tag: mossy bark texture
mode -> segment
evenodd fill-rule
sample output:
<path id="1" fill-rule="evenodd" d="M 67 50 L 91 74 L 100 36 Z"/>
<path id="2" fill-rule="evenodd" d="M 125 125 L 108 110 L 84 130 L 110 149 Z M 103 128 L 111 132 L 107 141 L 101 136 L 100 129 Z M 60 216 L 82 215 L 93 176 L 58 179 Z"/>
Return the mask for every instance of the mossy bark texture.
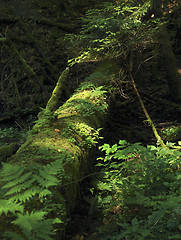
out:
<path id="1" fill-rule="evenodd" d="M 72 209 L 76 206 L 76 201 L 80 193 L 79 190 L 79 185 L 81 181 L 89 172 L 89 167 L 92 163 L 93 156 L 95 153 L 96 145 L 99 139 L 99 129 L 103 127 L 106 117 L 108 106 L 106 99 L 105 93 L 100 86 L 100 83 L 97 87 L 89 78 L 89 82 L 87 81 L 83 84 L 81 88 L 76 91 L 62 106 L 57 109 L 54 108 L 57 103 L 58 92 L 61 92 L 57 84 L 55 89 L 42 117 L 37 122 L 33 128 L 26 141 L 19 149 L 15 155 L 8 159 L 8 162 L 14 164 L 32 164 L 36 163 L 44 165 L 49 164 L 62 158 L 61 165 L 63 162 L 63 171 L 66 175 L 61 180 L 56 193 L 56 199 L 59 195 L 59 203 L 66 207 L 65 208 L 66 214 L 70 214 Z M 69 72 L 66 69 L 62 76 L 63 78 Z M 107 79 L 109 79 L 109 74 L 107 71 Z M 93 75 L 92 80 L 95 80 Z"/>
<path id="2" fill-rule="evenodd" d="M 66 79 L 69 72 L 69 68 L 66 68 L 60 76 L 58 80 L 57 84 L 52 93 L 52 95 L 48 102 L 46 106 L 46 111 L 48 111 L 52 112 L 52 111 L 57 109 L 58 106 L 57 106 L 59 103 L 59 99 L 61 98 L 63 85 Z"/>
<path id="3" fill-rule="evenodd" d="M 2 146 L 1 148 L 0 146 L 0 163 L 6 161 L 6 159 L 12 155 L 17 151 L 18 147 L 17 143 L 10 143 L 12 144 Z"/>

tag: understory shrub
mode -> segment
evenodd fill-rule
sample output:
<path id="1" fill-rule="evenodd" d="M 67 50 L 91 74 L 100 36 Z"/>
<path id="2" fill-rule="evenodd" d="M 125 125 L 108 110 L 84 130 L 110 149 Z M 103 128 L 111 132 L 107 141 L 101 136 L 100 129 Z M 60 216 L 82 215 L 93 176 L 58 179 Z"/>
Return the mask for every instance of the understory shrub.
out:
<path id="1" fill-rule="evenodd" d="M 98 182 L 97 186 L 99 193 L 98 197 L 99 207 L 103 212 L 104 216 L 103 221 L 103 226 L 99 229 L 102 239 L 119 240 L 117 239 L 138 240 L 152 239 L 156 240 L 175 239 L 181 239 L 180 233 L 181 229 L 181 173 L 180 169 L 181 165 L 181 152 L 175 149 L 167 149 L 157 146 L 150 146 L 144 147 L 139 143 L 131 144 L 121 139 L 119 143 L 112 146 L 105 144 L 100 147 L 101 151 L 105 152 L 105 156 L 98 159 L 97 167 L 101 168 L 102 177 Z M 105 229 L 109 229 L 108 233 Z"/>

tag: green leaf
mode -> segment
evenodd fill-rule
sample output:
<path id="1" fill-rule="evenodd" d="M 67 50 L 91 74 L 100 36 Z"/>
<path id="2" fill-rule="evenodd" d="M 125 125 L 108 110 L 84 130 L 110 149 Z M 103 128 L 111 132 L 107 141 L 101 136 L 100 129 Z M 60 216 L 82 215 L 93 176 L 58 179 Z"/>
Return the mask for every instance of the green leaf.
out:
<path id="1" fill-rule="evenodd" d="M 136 217 L 131 221 L 132 225 L 137 225 L 138 223 L 138 219 Z"/>
<path id="2" fill-rule="evenodd" d="M 149 225 L 153 225 L 157 224 L 157 222 L 161 220 L 164 216 L 166 212 L 165 209 L 161 209 L 161 210 L 154 212 L 152 215 L 148 216 L 149 221 L 148 222 Z"/>
<path id="3" fill-rule="evenodd" d="M 103 90 L 100 90 L 104 87 L 103 86 L 99 86 L 101 87 L 98 87 L 94 90 L 92 91 L 90 99 L 93 99 L 94 97 L 98 97 L 103 95 L 107 92 Z"/>
<path id="4" fill-rule="evenodd" d="M 128 145 L 128 144 L 126 140 L 119 140 L 119 145 L 124 147 Z"/>
<path id="5" fill-rule="evenodd" d="M 53 220 L 53 224 L 62 223 L 64 222 L 58 218 L 56 218 Z"/>
<path id="6" fill-rule="evenodd" d="M 106 204 L 111 202 L 112 201 L 112 197 L 113 196 L 110 195 L 106 196 L 104 199 L 103 197 L 102 203 Z"/>
<path id="7" fill-rule="evenodd" d="M 117 143 L 116 145 L 115 143 L 111 148 L 111 152 L 113 153 L 117 151 L 118 147 Z"/>

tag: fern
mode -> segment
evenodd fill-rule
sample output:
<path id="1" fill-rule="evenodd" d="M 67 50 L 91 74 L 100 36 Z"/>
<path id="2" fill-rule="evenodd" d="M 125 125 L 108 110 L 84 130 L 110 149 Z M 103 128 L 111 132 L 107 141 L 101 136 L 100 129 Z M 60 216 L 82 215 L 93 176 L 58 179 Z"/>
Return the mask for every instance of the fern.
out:
<path id="1" fill-rule="evenodd" d="M 63 166 L 62 161 L 58 160 L 51 163 L 52 164 L 47 164 L 47 165 L 43 167 L 44 172 L 46 172 L 46 174 L 51 175 L 57 175 L 58 173 L 63 171 Z"/>
<path id="2" fill-rule="evenodd" d="M 33 228 L 33 224 L 35 224 L 39 221 L 42 220 L 46 213 L 47 212 L 40 212 L 36 211 L 38 212 L 31 212 L 30 215 L 27 211 L 24 215 L 20 214 L 17 215 L 17 219 L 14 221 L 12 222 L 17 225 L 25 231 L 30 232 L 31 232 L 32 228 Z"/>
<path id="3" fill-rule="evenodd" d="M 15 195 L 10 197 L 10 200 L 13 202 L 19 202 L 26 203 L 26 201 L 28 201 L 32 199 L 32 198 L 38 194 L 40 195 L 38 196 L 42 196 L 42 194 L 41 194 L 44 189 L 42 189 L 39 187 L 33 187 L 35 186 L 31 187 L 32 188 L 28 189 L 27 190 Z"/>
<path id="4" fill-rule="evenodd" d="M 31 173 L 26 173 L 28 174 L 21 175 L 23 172 L 23 168 L 20 172 L 21 174 L 18 174 L 15 176 L 19 177 L 17 176 L 22 175 L 18 178 L 14 179 L 14 181 L 9 182 L 3 186 L 3 190 L 5 188 L 10 188 L 15 186 L 24 182 L 30 178 Z M 7 181 L 7 178 L 4 178 L 3 180 L 4 182 Z M 8 181 L 12 179 L 10 177 Z"/>
<path id="5" fill-rule="evenodd" d="M 8 239 L 19 240 L 23 240 L 25 239 L 16 233 L 7 231 L 7 232 L 3 234 L 4 239 Z"/>
<path id="6" fill-rule="evenodd" d="M 50 181 L 56 183 L 57 183 L 58 179 L 54 176 L 51 176 L 53 175 L 57 175 L 59 173 L 57 172 L 53 172 L 55 173 L 50 172 L 53 174 L 51 175 L 49 174 L 48 175 L 46 170 L 45 172 L 45 168 L 44 170 L 40 170 L 40 173 L 39 171 L 41 178 L 43 178 L 48 181 Z"/>
<path id="7" fill-rule="evenodd" d="M 16 233 L 10 232 L 9 231 L 4 234 L 4 237 L 10 237 L 13 239 L 18 239 L 19 236 L 21 238 L 19 239 L 36 240 L 53 240 L 53 238 L 49 236 L 54 235 L 53 228 L 53 224 L 58 223 L 63 223 L 58 219 L 50 220 L 52 219 L 45 220 L 44 218 L 47 213 L 46 212 L 38 211 L 37 212 L 33 212 L 29 214 L 27 211 L 24 215 L 20 214 L 17 215 L 17 219 L 12 222 L 21 229 L 24 237 L 22 238 L 18 235 Z"/>
<path id="8" fill-rule="evenodd" d="M 13 180 L 19 178 L 19 176 L 23 173 L 24 169 L 18 165 L 14 165 L 7 163 L 2 163 L 3 167 L 1 173 L 1 177 L 5 180 L 3 181 L 7 181 L 7 182 L 11 180 Z"/>
<path id="9" fill-rule="evenodd" d="M 42 177 L 35 175 L 34 178 L 35 179 L 37 180 L 38 184 L 42 186 L 46 186 L 46 188 L 50 187 L 51 186 L 56 186 L 58 183 L 58 179 L 54 178 L 57 180 L 56 181 L 48 180 L 42 178 Z"/>
<path id="10" fill-rule="evenodd" d="M 21 212 L 21 214 L 24 210 L 24 206 L 19 203 L 17 204 L 13 203 L 9 200 L 0 200 L 0 216 L 3 212 L 6 216 L 9 212 L 13 213 L 17 212 Z"/>
<path id="11" fill-rule="evenodd" d="M 8 225 L 3 229 L 4 233 L 3 235 L 4 239 L 21 240 L 52 240 L 51 236 L 55 234 L 53 223 L 63 223 L 60 219 L 56 218 L 52 219 L 48 219 L 48 213 L 57 210 L 56 215 L 62 216 L 63 210 L 61 203 L 53 203 L 52 198 L 55 190 L 61 182 L 62 179 L 65 175 L 62 161 L 64 161 L 65 155 L 61 159 L 61 154 L 59 159 L 54 161 L 49 164 L 43 166 L 40 164 L 33 164 L 27 165 L 23 164 L 19 165 L 14 165 L 10 163 L 4 163 L 0 175 L 0 224 L 2 225 L 4 221 L 3 215 L 7 217 L 7 221 L 11 221 L 10 224 L 14 226 L 13 229 L 19 228 L 17 231 L 9 231 L 9 227 Z"/>
<path id="12" fill-rule="evenodd" d="M 28 181 L 26 181 L 21 184 L 14 186 L 16 187 L 10 188 L 10 190 L 6 192 L 5 196 L 19 193 L 20 192 L 23 190 L 30 188 L 32 184 L 35 180 L 33 179 L 28 179 Z"/>
<path id="13" fill-rule="evenodd" d="M 92 99 L 96 97 L 97 98 L 104 95 L 106 92 L 107 91 L 102 90 L 103 86 L 99 86 L 101 87 L 98 87 L 94 90 L 93 91 L 91 94 L 90 100 L 91 99 Z"/>

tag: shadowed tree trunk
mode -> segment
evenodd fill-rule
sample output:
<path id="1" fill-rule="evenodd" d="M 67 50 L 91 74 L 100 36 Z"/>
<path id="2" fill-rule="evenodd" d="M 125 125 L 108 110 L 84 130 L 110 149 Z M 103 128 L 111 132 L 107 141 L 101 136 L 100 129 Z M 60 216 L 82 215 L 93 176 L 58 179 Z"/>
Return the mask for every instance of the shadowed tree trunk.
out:
<path id="1" fill-rule="evenodd" d="M 164 24 L 161 24 L 158 30 L 157 37 L 160 44 L 160 51 L 167 76 L 168 85 L 169 85 L 170 96 L 172 100 L 178 103 L 181 103 L 181 78 L 178 73 L 177 70 L 177 66 L 175 58 L 170 41 L 168 32 L 166 26 L 165 22 Z M 162 16 L 162 1 L 160 0 L 152 0 L 152 10 L 156 18 Z"/>
<path id="2" fill-rule="evenodd" d="M 169 85 L 170 96 L 173 100 L 174 101 L 178 103 L 181 103 L 181 78 L 177 70 L 178 67 L 177 66 L 174 54 L 172 48 L 169 38 L 169 35 L 167 31 L 166 26 L 165 24 L 164 24 L 160 26 L 158 34 L 158 38 L 160 42 L 160 52 L 162 56 L 165 69 L 167 76 L 168 85 Z"/>

